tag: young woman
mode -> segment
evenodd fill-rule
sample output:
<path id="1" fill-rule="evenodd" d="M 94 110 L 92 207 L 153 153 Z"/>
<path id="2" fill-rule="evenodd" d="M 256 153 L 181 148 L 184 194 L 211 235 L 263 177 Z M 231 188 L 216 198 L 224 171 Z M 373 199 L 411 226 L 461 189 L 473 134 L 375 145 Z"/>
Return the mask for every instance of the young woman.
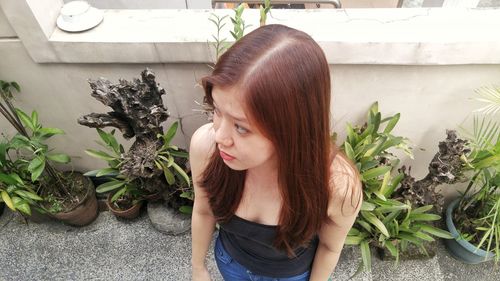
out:
<path id="1" fill-rule="evenodd" d="M 328 64 L 323 52 L 314 40 L 303 32 L 281 25 L 268 25 L 259 28 L 245 36 L 222 55 L 210 76 L 202 79 L 206 103 L 213 108 L 213 122 L 200 127 L 191 138 L 190 157 L 195 194 L 192 222 L 192 266 L 193 280 L 211 280 L 204 262 L 216 223 L 220 225 L 214 251 L 216 263 L 225 280 L 303 280 L 326 281 L 335 268 L 347 234 L 358 214 L 362 196 L 359 174 L 353 165 L 330 140 L 330 77 Z"/>

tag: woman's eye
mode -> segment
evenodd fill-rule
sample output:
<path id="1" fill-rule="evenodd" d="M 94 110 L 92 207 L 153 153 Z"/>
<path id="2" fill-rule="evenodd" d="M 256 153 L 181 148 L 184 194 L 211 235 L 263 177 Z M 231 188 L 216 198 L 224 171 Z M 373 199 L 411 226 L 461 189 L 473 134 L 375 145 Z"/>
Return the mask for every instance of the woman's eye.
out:
<path id="1" fill-rule="evenodd" d="M 236 124 L 235 125 L 236 129 L 238 133 L 243 134 L 250 132 L 247 130 L 247 129 Z"/>

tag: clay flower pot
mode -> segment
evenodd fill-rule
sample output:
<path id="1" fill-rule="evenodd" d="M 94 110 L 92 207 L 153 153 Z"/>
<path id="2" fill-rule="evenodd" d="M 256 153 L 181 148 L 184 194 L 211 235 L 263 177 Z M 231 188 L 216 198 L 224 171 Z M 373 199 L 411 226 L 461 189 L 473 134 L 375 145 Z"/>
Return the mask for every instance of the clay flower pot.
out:
<path id="1" fill-rule="evenodd" d="M 115 216 L 127 219 L 133 219 L 138 217 L 140 213 L 140 211 L 143 201 L 138 201 L 140 202 L 136 204 L 129 208 L 125 210 L 123 210 L 117 209 L 111 201 L 111 199 L 114 194 L 115 193 L 109 193 L 106 202 L 108 208 Z"/>
<path id="2" fill-rule="evenodd" d="M 51 214 L 49 215 L 65 223 L 76 226 L 82 226 L 87 225 L 94 221 L 98 214 L 98 208 L 97 201 L 95 193 L 95 189 L 92 182 L 89 178 L 84 176 L 79 172 L 75 172 L 72 174 L 76 182 L 76 180 L 80 179 L 84 187 L 87 191 L 85 198 L 77 205 L 72 209 L 68 211 Z"/>

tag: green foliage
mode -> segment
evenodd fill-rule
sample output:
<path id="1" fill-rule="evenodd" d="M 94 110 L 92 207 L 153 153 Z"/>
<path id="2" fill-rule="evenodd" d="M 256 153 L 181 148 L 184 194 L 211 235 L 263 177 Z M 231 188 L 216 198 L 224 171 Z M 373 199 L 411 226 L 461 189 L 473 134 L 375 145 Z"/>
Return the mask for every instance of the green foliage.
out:
<path id="1" fill-rule="evenodd" d="M 127 197 L 131 198 L 137 202 L 141 194 L 138 188 L 133 184 L 133 180 L 120 173 L 120 168 L 123 164 L 122 155 L 125 151 L 122 145 L 118 143 L 114 135 L 116 130 L 113 130 L 109 133 L 97 128 L 97 132 L 102 142 L 96 142 L 100 145 L 104 147 L 107 151 L 88 149 L 84 151 L 91 156 L 105 161 L 108 163 L 108 167 L 87 172 L 83 175 L 100 177 L 104 176 L 113 177 L 108 181 L 96 187 L 96 192 L 101 193 L 113 192 L 114 194 L 111 199 L 112 203 L 117 201 L 121 197 Z"/>
<path id="2" fill-rule="evenodd" d="M 430 222 L 439 220 L 440 216 L 430 213 L 432 206 L 425 206 L 418 208 L 414 208 L 409 201 L 402 202 L 397 198 L 391 198 L 394 192 L 404 178 L 404 174 L 396 171 L 400 161 L 388 150 L 399 149 L 411 158 L 414 158 L 407 138 L 392 135 L 391 133 L 399 120 L 400 113 L 384 119 L 378 109 L 378 103 L 374 103 L 369 110 L 367 116 L 367 123 L 361 127 L 353 127 L 347 123 L 347 138 L 341 148 L 345 153 L 355 164 L 359 171 L 363 185 L 364 195 L 360 213 L 353 227 L 347 236 L 345 244 L 360 246 L 362 255 L 362 263 L 365 270 L 371 270 L 371 259 L 370 244 L 387 249 L 397 262 L 401 251 L 405 251 L 410 243 L 416 245 L 425 253 L 423 244 L 427 241 L 434 241 L 433 236 L 444 238 L 452 238 L 450 233 L 432 226 Z"/>
<path id="3" fill-rule="evenodd" d="M 11 209 L 16 209 L 27 215 L 32 214 L 29 206 L 33 206 L 43 212 L 38 206 L 38 202 L 43 200 L 32 187 L 37 184 L 49 189 L 47 193 L 56 192 L 62 193 L 70 195 L 61 181 L 62 176 L 52 167 L 56 163 L 69 163 L 71 160 L 68 155 L 61 153 L 53 153 L 45 143 L 50 138 L 55 135 L 64 134 L 62 130 L 54 128 L 43 127 L 39 120 L 38 112 L 34 111 L 29 114 L 14 106 L 12 102 L 14 98 L 13 91 L 20 92 L 20 86 L 15 82 L 7 82 L 0 79 L 0 112 L 5 118 L 18 132 L 13 138 L 0 144 L 0 172 L 4 175 L 0 184 L 3 188 L 2 193 L 2 198 Z M 9 150 L 14 151 L 16 156 L 14 160 L 10 157 Z M 54 185 L 47 185 L 51 177 L 56 180 Z M 15 177 L 16 183 L 11 182 L 8 177 Z"/>
<path id="4" fill-rule="evenodd" d="M 179 196 L 182 198 L 186 198 L 192 201 L 194 200 L 194 192 L 192 188 L 190 176 L 186 172 L 186 167 L 181 167 L 179 163 L 186 163 L 189 154 L 185 151 L 182 151 L 176 146 L 170 144 L 177 131 L 179 125 L 176 120 L 164 134 L 158 134 L 157 137 L 162 140 L 162 146 L 157 151 L 155 155 L 155 163 L 158 169 L 162 170 L 168 185 L 177 187 L 175 189 L 181 192 Z M 181 206 L 179 211 L 190 214 L 192 209 L 192 206 Z M 181 159 L 187 159 L 184 161 Z"/>
<path id="5" fill-rule="evenodd" d="M 214 40 L 213 45 L 215 49 L 217 61 L 221 55 L 230 47 L 232 43 L 226 41 L 226 38 L 221 38 L 221 33 L 223 29 L 226 25 L 225 21 L 228 17 L 227 15 L 220 17 L 214 13 L 211 13 L 209 20 L 214 24 L 217 30 L 216 35 L 211 35 Z M 242 17 L 244 10 L 244 5 L 238 5 L 234 10 L 234 17 L 230 17 L 233 29 L 229 31 L 231 35 L 235 41 L 235 42 L 241 39 L 244 35 L 246 29 L 251 26 L 246 24 Z M 270 0 L 264 0 L 264 6 L 260 5 L 259 7 L 260 13 L 260 26 L 266 25 L 267 16 L 270 12 L 272 8 Z"/>
<path id="6" fill-rule="evenodd" d="M 244 35 L 245 29 L 251 26 L 252 25 L 246 25 L 244 19 L 243 21 L 242 15 L 244 11 L 244 5 L 240 5 L 233 10 L 235 13 L 234 17 L 230 18 L 233 25 L 233 30 L 231 31 L 230 32 L 235 41 L 237 41 L 241 39 Z"/>
<path id="7" fill-rule="evenodd" d="M 184 168 L 180 167 L 178 163 L 176 163 L 176 158 L 179 159 L 183 158 L 186 159 L 188 158 L 188 153 L 184 151 L 180 151 L 178 147 L 170 144 L 171 141 L 175 135 L 178 127 L 178 122 L 174 122 L 165 134 L 157 134 L 157 138 L 162 139 L 162 146 L 156 151 L 155 158 L 155 163 L 158 169 L 163 170 L 164 175 L 169 185 L 182 185 L 177 182 L 178 179 L 188 186 L 191 186 L 190 182 L 190 178 L 187 174 Z"/>
<path id="8" fill-rule="evenodd" d="M 266 24 L 267 16 L 267 15 L 270 11 L 272 7 L 271 5 L 271 1 L 269 0 L 265 0 L 264 2 L 264 6 L 260 5 L 259 7 L 260 11 L 260 26 L 264 26 Z"/>
<path id="9" fill-rule="evenodd" d="M 492 250 L 495 254 L 495 261 L 497 264 L 500 260 L 500 186 L 500 124 L 484 115 L 480 121 L 479 116 L 474 116 L 472 134 L 465 132 L 464 135 L 468 140 L 468 145 L 470 149 L 470 153 L 460 158 L 465 162 L 464 171 L 472 171 L 472 176 L 464 193 L 462 193 L 460 202 L 455 211 L 455 218 L 461 237 L 465 239 L 488 252 Z M 493 94 L 498 94 L 498 88 L 495 92 L 489 92 L 492 96 L 490 101 L 493 105 L 484 107 L 483 112 L 494 116 L 498 111 L 500 103 L 497 95 L 495 100 Z"/>
<path id="10" fill-rule="evenodd" d="M 226 41 L 226 37 L 221 39 L 221 32 L 226 23 L 224 23 L 225 19 L 229 16 L 226 15 L 222 17 L 220 17 L 214 13 L 212 13 L 209 19 L 216 27 L 217 31 L 216 35 L 212 35 L 212 39 L 213 38 L 215 42 L 213 43 L 216 53 L 216 60 L 218 60 L 221 55 L 225 52 L 230 45 L 230 43 Z"/>
<path id="11" fill-rule="evenodd" d="M 97 143 L 104 147 L 107 151 L 87 149 L 85 152 L 91 156 L 106 161 L 109 167 L 87 172 L 85 175 L 98 177 L 105 176 L 114 176 L 109 181 L 99 185 L 96 189 L 97 193 L 115 192 L 111 200 L 114 203 L 120 196 L 133 198 L 137 201 L 144 193 L 141 186 L 137 186 L 135 179 L 131 179 L 120 173 L 120 169 L 123 164 L 122 154 L 125 153 L 123 146 L 119 144 L 114 135 L 115 129 L 108 133 L 100 129 L 96 129 L 102 141 Z M 170 144 L 175 135 L 179 126 L 178 122 L 174 122 L 171 126 L 165 133 L 156 135 L 163 145 L 156 150 L 154 158 L 155 164 L 158 169 L 162 171 L 167 183 L 178 188 L 181 192 L 180 197 L 193 200 L 193 192 L 191 186 L 191 180 L 184 167 L 181 167 L 180 160 L 188 158 L 188 153 L 179 149 L 177 146 Z M 189 208 L 183 208 L 182 210 L 186 211 Z"/>

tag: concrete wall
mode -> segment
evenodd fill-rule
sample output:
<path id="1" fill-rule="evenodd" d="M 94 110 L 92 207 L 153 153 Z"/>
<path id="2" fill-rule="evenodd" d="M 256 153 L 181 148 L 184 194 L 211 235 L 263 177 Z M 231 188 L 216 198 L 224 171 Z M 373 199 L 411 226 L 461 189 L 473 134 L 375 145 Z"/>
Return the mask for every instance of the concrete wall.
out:
<path id="1" fill-rule="evenodd" d="M 410 14 L 398 15 L 386 10 L 378 11 L 375 15 L 347 10 L 331 11 L 331 14 L 319 12 L 276 11 L 270 22 L 284 23 L 298 28 L 302 25 L 322 46 L 330 63 L 333 87 L 332 118 L 334 131 L 339 132 L 339 139 L 343 140 L 346 121 L 358 125 L 364 120 L 367 109 L 377 100 L 381 111 L 385 116 L 399 112 L 403 115 L 394 133 L 409 138 L 413 144 L 415 160 L 403 157 L 403 163 L 411 165 L 413 174 L 418 178 L 426 174 L 429 161 L 437 151 L 438 142 L 444 139 L 446 129 L 457 128 L 481 103 L 470 100 L 475 89 L 481 86 L 500 83 L 500 68 L 499 39 L 488 32 L 496 32 L 495 21 L 500 21 L 498 11 L 472 11 L 456 14 L 433 16 L 434 10 L 412 10 Z M 197 103 L 202 101 L 202 90 L 198 85 L 200 78 L 209 73 L 209 52 L 192 54 L 193 61 L 178 61 L 179 56 L 187 57 L 185 51 L 191 47 L 208 48 L 205 39 L 210 28 L 207 19 L 211 11 L 191 11 L 179 16 L 178 21 L 192 21 L 194 26 L 184 27 L 191 30 L 201 29 L 200 33 L 187 32 L 184 38 L 179 37 L 182 33 L 172 33 L 156 42 L 146 41 L 134 42 L 124 35 L 114 42 L 110 37 L 105 49 L 101 40 L 107 31 L 99 28 L 80 34 L 65 34 L 56 29 L 44 41 L 36 41 L 50 49 L 57 45 L 53 62 L 36 63 L 36 50 L 28 44 L 30 31 L 16 21 L 11 13 L 7 18 L 14 25 L 0 34 L 20 34 L 18 38 L 0 38 L 0 79 L 19 82 L 23 92 L 17 96 L 16 104 L 26 111 L 37 110 L 44 125 L 64 129 L 67 135 L 55 137 L 49 144 L 57 150 L 72 155 L 75 170 L 87 170 L 103 167 L 104 163 L 84 154 L 85 148 L 100 148 L 94 141 L 99 138 L 95 130 L 76 124 L 77 117 L 93 112 L 108 112 L 107 108 L 91 97 L 87 79 L 105 77 L 116 82 L 120 78 L 133 79 L 147 66 L 153 69 L 161 86 L 167 91 L 164 101 L 172 115 L 165 127 L 175 120 L 181 120 L 182 128 L 174 142 L 186 148 L 192 134 L 197 127 L 207 122 Z M 130 46 L 148 44 L 165 52 L 170 51 L 170 57 L 130 62 L 125 57 L 123 63 L 118 63 L 122 52 L 126 52 Z M 101 60 L 101 63 L 89 63 L 87 56 L 73 56 L 71 64 L 60 61 L 60 55 L 69 53 L 72 48 L 86 48 L 93 60 Z M 0 8 L 11 11 L 19 3 L 14 0 L 0 0 Z M 457 26 L 440 22 L 455 19 L 470 28 L 460 28 L 461 36 L 455 34 Z M 0 118 L 0 132 L 11 135 L 15 132 Z M 380 35 L 376 36 L 371 32 L 359 32 L 364 25 L 368 28 L 376 26 Z M 484 35 L 477 35 L 473 29 L 479 25 Z M 258 17 L 250 12 L 248 22 L 252 22 Z M 287 18 L 298 19 L 298 15 L 307 20 L 303 22 Z M 150 33 L 151 38 L 167 35 Z M 34 27 L 35 31 L 43 35 L 43 29 Z M 113 19 L 111 15 L 107 20 L 110 28 Z M 132 143 L 120 138 L 127 147 Z M 420 30 L 419 24 L 430 31 Z M 172 20 L 172 13 L 164 17 Z M 18 11 L 23 12 L 26 6 L 22 6 Z"/>

